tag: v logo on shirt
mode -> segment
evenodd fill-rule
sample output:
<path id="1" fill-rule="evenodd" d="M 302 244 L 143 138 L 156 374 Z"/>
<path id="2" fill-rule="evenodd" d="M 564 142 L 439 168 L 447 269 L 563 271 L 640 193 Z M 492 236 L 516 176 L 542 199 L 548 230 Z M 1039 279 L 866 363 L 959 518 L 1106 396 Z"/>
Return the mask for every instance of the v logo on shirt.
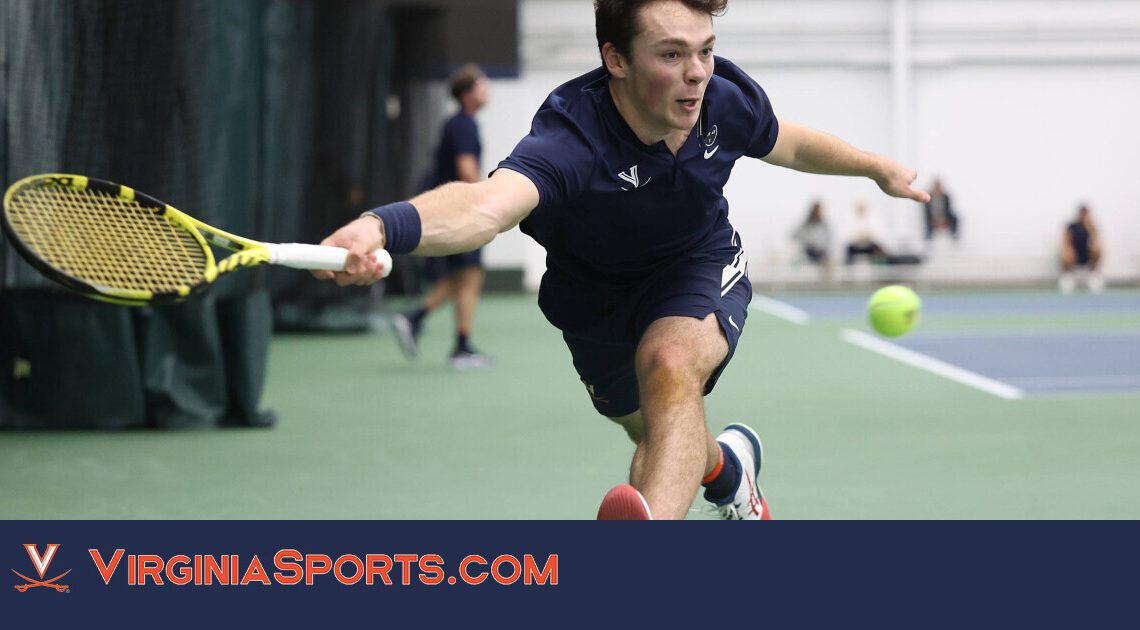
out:
<path id="1" fill-rule="evenodd" d="M 634 165 L 626 172 L 619 172 L 618 177 L 632 185 L 635 189 L 640 187 L 642 185 L 639 181 L 638 170 L 638 166 Z M 643 183 L 647 185 L 652 178 L 652 176 Z M 622 186 L 622 190 L 628 190 L 630 189 Z"/>

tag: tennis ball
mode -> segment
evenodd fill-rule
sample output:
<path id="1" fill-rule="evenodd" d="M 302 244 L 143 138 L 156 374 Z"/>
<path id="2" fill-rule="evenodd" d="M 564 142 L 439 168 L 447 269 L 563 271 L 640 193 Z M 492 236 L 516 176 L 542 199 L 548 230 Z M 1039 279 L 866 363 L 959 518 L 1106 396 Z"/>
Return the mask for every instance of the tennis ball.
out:
<path id="1" fill-rule="evenodd" d="M 867 304 L 869 323 L 881 335 L 887 337 L 898 337 L 908 332 L 917 322 L 921 305 L 921 300 L 915 292 L 906 286 L 898 285 L 890 285 L 877 290 L 871 297 Z"/>

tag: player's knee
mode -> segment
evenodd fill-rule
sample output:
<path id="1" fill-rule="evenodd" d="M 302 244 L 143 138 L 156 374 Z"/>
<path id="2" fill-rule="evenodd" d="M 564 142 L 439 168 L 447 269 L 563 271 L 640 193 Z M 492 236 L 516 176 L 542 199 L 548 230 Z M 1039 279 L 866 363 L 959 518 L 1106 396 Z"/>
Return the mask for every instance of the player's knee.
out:
<path id="1" fill-rule="evenodd" d="M 660 343 L 640 349 L 637 356 L 637 372 L 642 383 L 647 383 L 664 380 L 674 386 L 687 383 L 699 386 L 701 380 L 694 352 L 687 346 L 676 343 Z"/>

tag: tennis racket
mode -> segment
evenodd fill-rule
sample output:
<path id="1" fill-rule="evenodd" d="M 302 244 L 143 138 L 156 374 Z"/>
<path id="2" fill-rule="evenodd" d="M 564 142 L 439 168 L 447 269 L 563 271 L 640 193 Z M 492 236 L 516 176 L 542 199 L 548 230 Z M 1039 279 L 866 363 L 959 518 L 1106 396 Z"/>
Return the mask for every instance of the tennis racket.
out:
<path id="1" fill-rule="evenodd" d="M 46 276 L 75 291 L 100 300 L 125 305 L 142 305 L 177 301 L 208 286 L 223 274 L 241 268 L 270 263 L 299 269 L 343 271 L 347 249 L 295 243 L 280 244 L 264 243 L 237 236 L 206 224 L 154 198 L 122 185 L 79 175 L 63 174 L 42 174 L 24 178 L 9 187 L 3 199 L 2 227 L 14 246 L 29 263 Z M 371 254 L 388 275 L 393 264 L 390 255 L 380 248 Z M 216 262 L 211 245 L 234 253 Z"/>

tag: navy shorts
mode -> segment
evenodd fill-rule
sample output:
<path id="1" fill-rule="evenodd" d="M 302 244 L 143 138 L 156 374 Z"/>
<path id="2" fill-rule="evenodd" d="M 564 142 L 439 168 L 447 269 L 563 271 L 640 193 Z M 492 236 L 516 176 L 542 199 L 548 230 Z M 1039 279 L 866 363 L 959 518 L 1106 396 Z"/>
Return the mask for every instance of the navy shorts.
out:
<path id="1" fill-rule="evenodd" d="M 572 355 L 574 366 L 596 409 L 602 415 L 614 418 L 628 415 L 640 409 L 639 385 L 635 368 L 635 355 L 639 339 L 654 321 L 669 316 L 681 316 L 703 319 L 711 313 L 715 315 L 728 344 L 728 354 L 705 384 L 705 395 L 712 391 L 719 377 L 733 356 L 746 320 L 753 290 L 746 274 L 746 260 L 735 238 L 735 250 L 723 249 L 660 271 L 634 290 L 615 295 L 604 295 L 598 298 L 603 303 L 585 307 L 604 310 L 607 314 L 595 325 L 580 331 L 561 326 L 564 339 Z M 568 308 L 571 301 L 548 299 L 542 304 L 544 312 L 555 325 L 566 320 L 550 310 L 557 307 Z"/>
<path id="2" fill-rule="evenodd" d="M 434 282 L 450 276 L 463 269 L 471 267 L 482 268 L 481 248 L 473 251 L 445 256 L 424 258 L 424 273 L 430 282 Z"/>

